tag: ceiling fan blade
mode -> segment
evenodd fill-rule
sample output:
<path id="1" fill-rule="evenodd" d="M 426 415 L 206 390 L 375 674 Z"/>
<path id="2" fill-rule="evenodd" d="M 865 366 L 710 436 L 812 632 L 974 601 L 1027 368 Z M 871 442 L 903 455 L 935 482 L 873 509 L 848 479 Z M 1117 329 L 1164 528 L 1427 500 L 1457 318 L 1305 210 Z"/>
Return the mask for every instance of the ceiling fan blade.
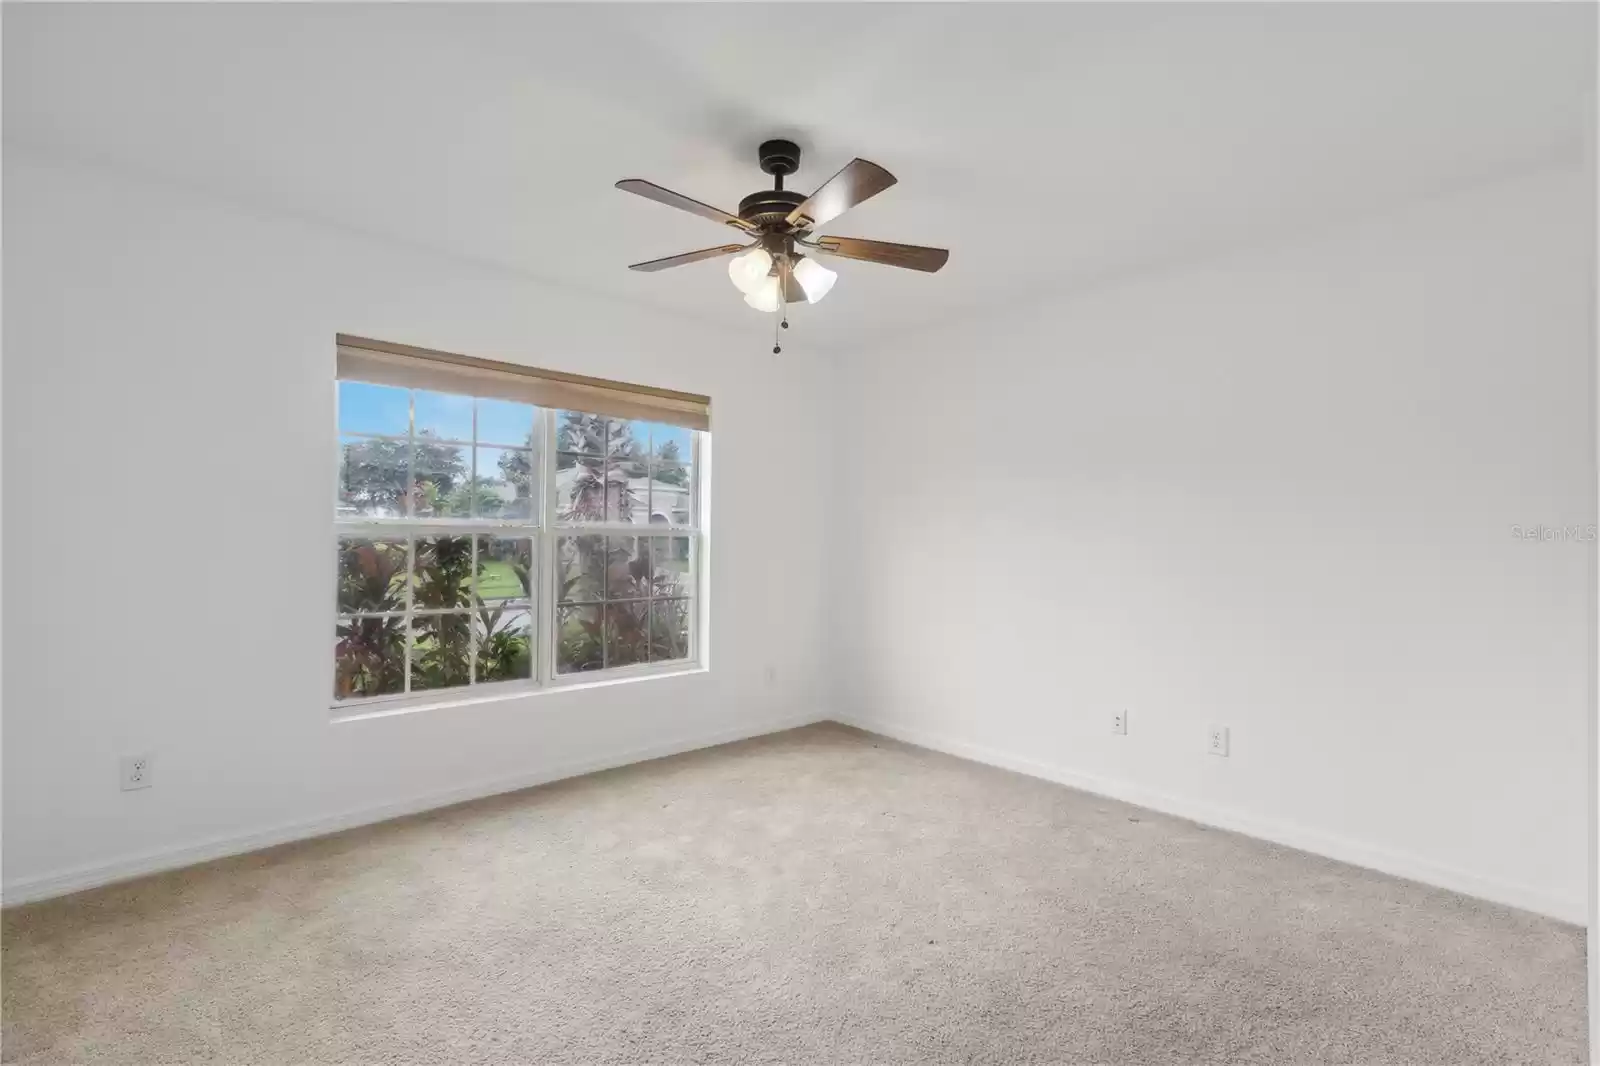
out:
<path id="1" fill-rule="evenodd" d="M 830 255 L 927 272 L 937 272 L 948 260 L 949 252 L 945 249 L 847 237 L 821 236 L 812 241 L 816 251 Z"/>
<path id="2" fill-rule="evenodd" d="M 643 272 L 651 272 L 732 254 L 746 249 L 752 245 L 729 244 L 630 265 L 628 269 Z"/>
<path id="3" fill-rule="evenodd" d="M 625 179 L 616 183 L 617 188 L 690 213 L 749 232 L 753 230 L 751 224 L 738 217 L 642 179 Z"/>
<path id="4" fill-rule="evenodd" d="M 857 157 L 814 192 L 807 200 L 791 211 L 786 220 L 790 226 L 803 229 L 813 229 L 824 225 L 850 208 L 896 184 L 897 179 L 881 166 Z"/>

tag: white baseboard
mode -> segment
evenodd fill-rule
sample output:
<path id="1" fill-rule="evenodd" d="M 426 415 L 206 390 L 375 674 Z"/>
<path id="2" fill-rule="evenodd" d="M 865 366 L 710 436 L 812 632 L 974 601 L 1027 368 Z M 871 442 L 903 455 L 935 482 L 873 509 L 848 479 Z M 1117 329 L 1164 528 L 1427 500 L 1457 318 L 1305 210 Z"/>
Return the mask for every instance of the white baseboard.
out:
<path id="1" fill-rule="evenodd" d="M 811 714 L 758 720 L 722 729 L 535 770 L 526 774 L 495 779 L 329 816 L 296 822 L 246 834 L 217 838 L 193 845 L 147 852 L 40 876 L 7 881 L 0 890 L 0 902 L 9 907 L 170 870 L 393 819 L 451 805 L 636 763 L 790 729 L 823 720 L 821 715 Z"/>
<path id="2" fill-rule="evenodd" d="M 1301 826 L 1185 798 L 1127 782 L 1101 778 L 886 719 L 835 714 L 834 721 L 914 745 L 1028 775 L 1214 827 L 1235 832 L 1388 874 L 1522 909 L 1581 926 L 1588 924 L 1588 901 L 1560 897 L 1526 885 L 1499 881 L 1436 863 L 1417 856 L 1389 850 Z"/>

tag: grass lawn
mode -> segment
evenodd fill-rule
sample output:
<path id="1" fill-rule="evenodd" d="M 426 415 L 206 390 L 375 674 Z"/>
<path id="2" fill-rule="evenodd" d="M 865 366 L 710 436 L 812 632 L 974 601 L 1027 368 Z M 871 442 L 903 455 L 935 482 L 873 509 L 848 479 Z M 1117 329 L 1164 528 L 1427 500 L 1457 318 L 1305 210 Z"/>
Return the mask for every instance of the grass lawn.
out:
<path id="1" fill-rule="evenodd" d="M 513 598 L 522 599 L 527 595 L 511 563 L 501 560 L 490 560 L 482 561 L 478 582 L 478 595 L 486 600 L 509 599 Z"/>

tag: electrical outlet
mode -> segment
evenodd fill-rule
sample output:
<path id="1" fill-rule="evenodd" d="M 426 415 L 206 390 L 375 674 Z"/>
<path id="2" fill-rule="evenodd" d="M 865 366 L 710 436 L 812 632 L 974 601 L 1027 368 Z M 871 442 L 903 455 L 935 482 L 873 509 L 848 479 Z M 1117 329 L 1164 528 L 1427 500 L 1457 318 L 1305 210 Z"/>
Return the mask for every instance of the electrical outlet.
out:
<path id="1" fill-rule="evenodd" d="M 125 791 L 149 788 L 152 784 L 152 756 L 147 755 L 125 756 L 120 760 L 120 771 L 121 789 Z"/>
<path id="2" fill-rule="evenodd" d="M 1112 717 L 1112 732 L 1117 735 L 1127 735 L 1127 711 L 1116 711 Z"/>
<path id="3" fill-rule="evenodd" d="M 1227 726 L 1212 726 L 1208 733 L 1208 753 L 1226 758 L 1229 754 L 1229 731 Z"/>
<path id="4" fill-rule="evenodd" d="M 776 687 L 778 679 L 778 671 L 775 665 L 767 665 L 764 671 L 764 682 L 767 687 Z"/>

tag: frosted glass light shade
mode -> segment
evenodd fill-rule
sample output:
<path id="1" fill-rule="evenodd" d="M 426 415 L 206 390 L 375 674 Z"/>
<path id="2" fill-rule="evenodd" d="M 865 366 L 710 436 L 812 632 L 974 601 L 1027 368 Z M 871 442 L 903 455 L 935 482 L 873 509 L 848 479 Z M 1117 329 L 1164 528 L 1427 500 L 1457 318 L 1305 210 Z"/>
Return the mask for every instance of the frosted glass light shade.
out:
<path id="1" fill-rule="evenodd" d="M 772 257 L 764 248 L 756 247 L 731 259 L 728 268 L 730 279 L 737 288 L 748 295 L 761 287 L 768 278 L 772 263 Z"/>
<path id="2" fill-rule="evenodd" d="M 763 282 L 745 295 L 745 303 L 755 309 L 765 312 L 774 312 L 778 310 L 781 302 L 779 279 L 774 276 L 768 276 Z"/>
<path id="3" fill-rule="evenodd" d="M 804 292 L 809 303 L 814 304 L 819 302 L 832 288 L 837 278 L 837 273 L 806 257 L 793 266 L 793 276 Z"/>

